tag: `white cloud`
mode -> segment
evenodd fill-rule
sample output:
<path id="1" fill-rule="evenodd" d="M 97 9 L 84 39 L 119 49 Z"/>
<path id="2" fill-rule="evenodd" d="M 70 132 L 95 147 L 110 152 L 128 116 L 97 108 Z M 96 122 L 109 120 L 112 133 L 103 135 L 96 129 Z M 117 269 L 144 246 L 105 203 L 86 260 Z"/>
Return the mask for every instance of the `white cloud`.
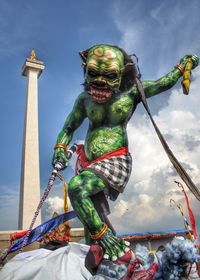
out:
<path id="1" fill-rule="evenodd" d="M 112 214 L 115 216 L 119 216 L 122 217 L 125 213 L 127 210 L 128 212 L 129 202 L 122 199 L 120 199 L 118 203 L 114 206 L 114 210 Z"/>
<path id="2" fill-rule="evenodd" d="M 65 213 L 64 212 L 64 199 L 57 196 L 53 196 L 55 197 L 50 197 L 46 199 L 45 204 L 46 202 L 46 209 L 47 215 L 48 213 L 51 217 L 53 213 L 56 212 L 59 214 Z M 69 206 L 69 210 L 71 210 L 71 205 L 69 200 L 67 197 L 67 201 Z"/>

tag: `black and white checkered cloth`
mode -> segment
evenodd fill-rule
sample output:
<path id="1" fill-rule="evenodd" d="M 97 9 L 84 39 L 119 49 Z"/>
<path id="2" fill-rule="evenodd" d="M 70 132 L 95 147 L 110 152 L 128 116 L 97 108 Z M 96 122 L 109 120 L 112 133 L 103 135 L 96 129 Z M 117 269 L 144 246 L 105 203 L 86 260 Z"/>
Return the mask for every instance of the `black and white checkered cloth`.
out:
<path id="1" fill-rule="evenodd" d="M 115 156 L 93 163 L 83 170 L 90 170 L 101 177 L 109 186 L 110 187 L 116 190 L 121 193 L 124 189 L 129 179 L 131 173 L 132 167 L 132 159 L 130 154 L 128 153 L 127 155 Z"/>

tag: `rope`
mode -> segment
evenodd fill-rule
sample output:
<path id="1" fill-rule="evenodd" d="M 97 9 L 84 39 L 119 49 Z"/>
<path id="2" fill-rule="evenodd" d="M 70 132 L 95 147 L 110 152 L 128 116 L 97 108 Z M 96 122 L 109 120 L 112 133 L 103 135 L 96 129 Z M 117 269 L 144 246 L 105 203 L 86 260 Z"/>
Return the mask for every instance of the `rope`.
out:
<path id="1" fill-rule="evenodd" d="M 45 190 L 43 195 L 40 201 L 34 214 L 34 216 L 31 223 L 28 231 L 25 237 L 20 250 L 19 249 L 19 253 L 21 253 L 23 249 L 23 247 L 25 247 L 28 241 L 29 236 L 31 231 L 32 231 L 34 225 L 39 213 L 42 206 L 44 202 L 48 196 L 49 193 L 52 187 L 56 177 L 57 174 L 58 173 L 53 171 L 51 175 L 46 189 Z"/>

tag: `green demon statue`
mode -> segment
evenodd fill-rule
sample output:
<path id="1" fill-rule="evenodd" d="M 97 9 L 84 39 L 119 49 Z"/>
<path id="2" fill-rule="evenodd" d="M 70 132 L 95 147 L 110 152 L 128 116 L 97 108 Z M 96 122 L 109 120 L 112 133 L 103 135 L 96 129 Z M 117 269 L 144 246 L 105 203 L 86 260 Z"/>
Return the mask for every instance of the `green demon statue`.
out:
<path id="1" fill-rule="evenodd" d="M 96 45 L 80 53 L 84 70 L 84 90 L 78 97 L 74 105 L 72 112 L 68 115 L 63 128 L 59 134 L 53 158 L 53 165 L 61 159 L 65 165 L 64 169 L 67 165 L 68 160 L 66 156 L 67 146 L 70 142 L 73 136 L 74 131 L 79 127 L 85 118 L 89 118 L 89 126 L 84 146 L 81 147 L 78 152 L 78 174 L 70 180 L 68 192 L 72 205 L 78 216 L 90 235 L 90 242 L 98 243 L 104 249 L 104 258 L 109 258 L 115 260 L 129 250 L 128 243 L 118 240 L 110 227 L 103 221 L 99 212 L 95 207 L 92 198 L 96 194 L 104 192 L 104 194 L 112 200 L 116 199 L 119 193 L 123 192 L 129 178 L 131 171 L 132 160 L 128 150 L 127 128 L 127 124 L 134 112 L 141 99 L 134 82 L 133 59 L 123 50 L 116 46 L 104 45 Z M 192 61 L 193 70 L 198 64 L 199 58 L 194 55 L 186 55 L 180 60 L 180 64 L 176 65 L 173 70 L 166 75 L 155 81 L 142 81 L 142 85 L 146 96 L 148 98 L 165 91 L 171 88 L 183 74 L 186 65 L 188 61 Z"/>

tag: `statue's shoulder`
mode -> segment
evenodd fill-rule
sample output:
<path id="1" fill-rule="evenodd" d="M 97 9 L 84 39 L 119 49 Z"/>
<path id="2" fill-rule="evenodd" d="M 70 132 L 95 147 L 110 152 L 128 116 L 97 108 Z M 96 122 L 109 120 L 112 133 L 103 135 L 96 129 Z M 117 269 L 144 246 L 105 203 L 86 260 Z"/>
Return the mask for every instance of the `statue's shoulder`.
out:
<path id="1" fill-rule="evenodd" d="M 128 90 L 124 91 L 123 95 L 126 95 L 130 97 L 134 102 L 134 104 L 138 104 L 141 100 L 140 101 L 140 96 L 137 89 L 135 84 L 131 86 Z"/>
<path id="2" fill-rule="evenodd" d="M 132 85 L 131 87 L 123 92 L 123 95 L 128 95 L 133 96 L 137 95 L 137 90 L 135 85 Z"/>
<path id="3" fill-rule="evenodd" d="M 82 91 L 84 92 L 81 92 L 78 96 L 76 100 L 79 102 L 84 102 L 85 99 L 88 98 L 88 93 L 86 91 Z"/>
<path id="4" fill-rule="evenodd" d="M 82 98 L 86 98 L 87 94 L 88 95 L 87 91 L 82 91 L 79 95 L 78 97 Z"/>
<path id="5" fill-rule="evenodd" d="M 84 91 L 80 93 L 76 99 L 75 104 L 75 106 L 79 106 L 78 107 L 83 109 L 85 107 L 91 102 L 91 98 L 87 91 Z"/>

